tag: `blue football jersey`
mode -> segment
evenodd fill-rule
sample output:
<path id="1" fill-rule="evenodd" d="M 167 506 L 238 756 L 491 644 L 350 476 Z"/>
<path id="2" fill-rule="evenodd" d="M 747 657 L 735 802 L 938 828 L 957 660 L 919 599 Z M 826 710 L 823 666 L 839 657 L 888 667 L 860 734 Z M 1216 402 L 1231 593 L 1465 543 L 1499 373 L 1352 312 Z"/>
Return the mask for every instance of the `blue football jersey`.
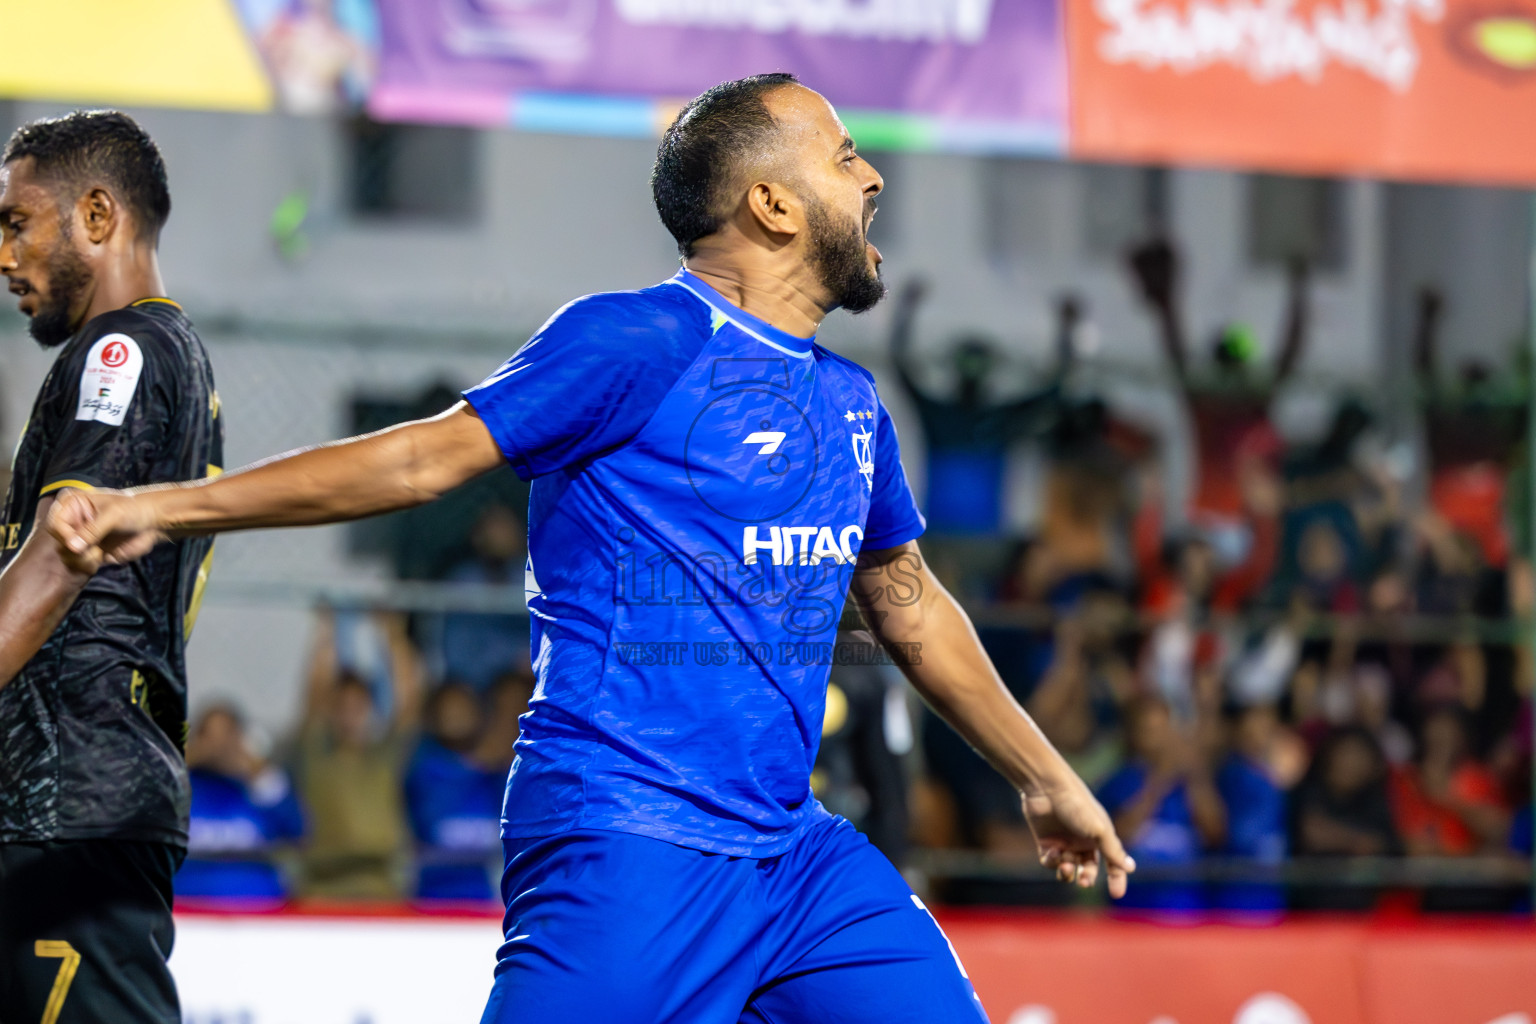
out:
<path id="1" fill-rule="evenodd" d="M 804 826 L 827 815 L 810 790 L 838 624 L 859 550 L 894 547 L 920 536 L 924 526 L 902 469 L 897 437 L 868 371 L 806 339 L 789 334 L 743 312 L 686 270 L 652 289 L 587 296 L 561 309 L 501 369 L 465 395 L 519 475 L 530 480 L 528 593 L 537 688 L 519 741 L 502 814 L 504 838 L 537 837 L 577 828 L 617 829 L 728 856 L 768 857 L 784 853 Z M 912 576 L 888 583 L 901 594 L 916 594 Z"/>

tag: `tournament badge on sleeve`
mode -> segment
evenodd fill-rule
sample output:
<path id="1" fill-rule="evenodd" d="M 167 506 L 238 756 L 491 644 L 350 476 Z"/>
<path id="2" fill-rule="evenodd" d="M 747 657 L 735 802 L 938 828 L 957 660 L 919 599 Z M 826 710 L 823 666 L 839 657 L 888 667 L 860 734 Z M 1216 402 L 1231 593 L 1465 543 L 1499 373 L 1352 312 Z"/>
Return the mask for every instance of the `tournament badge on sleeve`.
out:
<path id="1" fill-rule="evenodd" d="M 79 399 L 75 420 L 80 421 L 94 421 L 120 427 L 134 395 L 143 367 L 142 351 L 136 341 L 125 334 L 111 334 L 96 340 L 89 352 L 81 379 Z"/>

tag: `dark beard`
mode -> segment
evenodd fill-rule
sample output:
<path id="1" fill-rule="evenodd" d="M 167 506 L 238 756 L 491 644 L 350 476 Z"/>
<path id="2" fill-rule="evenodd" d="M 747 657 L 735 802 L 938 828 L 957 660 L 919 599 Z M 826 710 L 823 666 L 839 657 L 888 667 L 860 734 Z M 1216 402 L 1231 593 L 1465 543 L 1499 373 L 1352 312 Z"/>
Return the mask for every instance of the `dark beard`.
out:
<path id="1" fill-rule="evenodd" d="M 886 290 L 877 268 L 871 271 L 862 230 L 851 220 L 839 218 L 835 220 L 824 204 L 814 200 L 807 204 L 807 223 L 810 245 L 808 261 L 831 296 L 833 306 L 843 308 L 852 313 L 860 313 L 871 309 L 885 296 Z"/>
<path id="2" fill-rule="evenodd" d="M 77 301 L 93 282 L 93 273 L 71 244 L 69 232 L 65 229 L 49 257 L 47 267 L 49 298 L 30 319 L 29 333 L 40 346 L 46 349 L 59 346 L 68 340 L 77 328 L 72 311 L 77 305 Z"/>

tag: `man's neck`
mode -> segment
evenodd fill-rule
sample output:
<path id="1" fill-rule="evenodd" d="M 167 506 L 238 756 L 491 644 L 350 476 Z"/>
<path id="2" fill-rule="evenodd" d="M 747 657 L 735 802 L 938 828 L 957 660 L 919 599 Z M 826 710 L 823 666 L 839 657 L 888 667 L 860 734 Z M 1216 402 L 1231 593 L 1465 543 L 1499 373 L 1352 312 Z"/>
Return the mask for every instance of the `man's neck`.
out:
<path id="1" fill-rule="evenodd" d="M 98 271 L 93 291 L 82 322 L 86 322 L 104 313 L 128 306 L 141 299 L 165 296 L 164 284 L 159 271 L 157 259 L 152 249 L 133 258 L 117 261 Z"/>
<path id="2" fill-rule="evenodd" d="M 828 311 L 808 292 L 815 287 L 804 273 L 786 276 L 770 268 L 757 267 L 726 258 L 721 254 L 702 252 L 686 259 L 683 266 L 738 308 L 789 334 L 803 338 L 813 338 Z"/>

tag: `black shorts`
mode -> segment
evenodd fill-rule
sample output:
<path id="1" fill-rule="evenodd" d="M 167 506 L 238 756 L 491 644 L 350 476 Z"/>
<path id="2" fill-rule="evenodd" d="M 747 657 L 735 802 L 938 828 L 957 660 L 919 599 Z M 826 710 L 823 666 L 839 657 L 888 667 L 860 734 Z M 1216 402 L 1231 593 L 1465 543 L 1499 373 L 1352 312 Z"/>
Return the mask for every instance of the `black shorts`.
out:
<path id="1" fill-rule="evenodd" d="M 185 852 L 171 845 L 112 840 L 0 844 L 0 1024 L 180 1024 L 179 1001 L 167 963 L 173 943 L 172 880 Z"/>

